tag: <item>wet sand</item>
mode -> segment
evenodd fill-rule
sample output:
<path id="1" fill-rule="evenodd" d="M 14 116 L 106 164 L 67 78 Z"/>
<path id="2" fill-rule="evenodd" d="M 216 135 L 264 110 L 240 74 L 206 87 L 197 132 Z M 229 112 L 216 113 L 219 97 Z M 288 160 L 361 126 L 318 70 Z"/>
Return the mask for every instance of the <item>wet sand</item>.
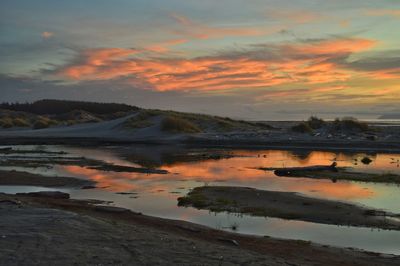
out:
<path id="1" fill-rule="evenodd" d="M 384 229 L 400 230 L 400 221 L 391 218 L 395 217 L 399 218 L 400 215 L 393 214 L 378 210 L 363 207 L 343 202 L 313 198 L 302 196 L 292 192 L 284 192 L 268 191 L 242 187 L 205 186 L 195 188 L 186 196 L 178 199 L 180 206 L 192 206 L 201 209 L 206 209 L 217 212 L 227 211 L 229 212 L 250 214 L 255 216 L 272 217 L 287 219 L 292 219 L 318 223 L 351 226 L 355 226 L 372 227 Z"/>
<path id="2" fill-rule="evenodd" d="M 212 229 L 187 222 L 150 217 L 125 210 L 113 210 L 113 208 L 99 208 L 84 201 L 57 199 L 0 194 L 0 259 L 0 265 L 146 265 L 345 265 L 399 265 L 400 257 L 318 245 L 303 241 L 282 240 L 265 237 L 257 237 L 235 234 Z"/>

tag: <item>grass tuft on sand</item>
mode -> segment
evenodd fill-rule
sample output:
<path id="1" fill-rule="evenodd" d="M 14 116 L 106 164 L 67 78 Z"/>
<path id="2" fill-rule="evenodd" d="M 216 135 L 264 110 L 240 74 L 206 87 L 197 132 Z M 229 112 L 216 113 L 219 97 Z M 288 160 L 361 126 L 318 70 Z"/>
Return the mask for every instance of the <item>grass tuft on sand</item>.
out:
<path id="1" fill-rule="evenodd" d="M 300 123 L 291 127 L 291 131 L 304 134 L 306 133 L 311 134 L 317 131 L 327 131 L 331 133 L 335 133 L 366 132 L 371 130 L 367 123 L 359 121 L 355 118 L 351 117 L 337 118 L 332 122 L 328 122 L 315 116 L 311 116 L 307 121 L 300 122 Z"/>
<path id="2" fill-rule="evenodd" d="M 191 122 L 190 121 L 180 117 L 170 115 L 164 118 L 161 125 L 161 129 L 164 131 L 176 133 L 199 133 L 203 131 L 195 124 Z"/>
<path id="3" fill-rule="evenodd" d="M 368 124 L 357 120 L 356 118 L 350 117 L 345 117 L 341 119 L 337 118 L 335 120 L 333 123 L 334 127 L 335 130 L 340 131 L 348 130 L 349 131 L 354 131 L 365 132 L 369 130 L 369 128 Z"/>
<path id="4" fill-rule="evenodd" d="M 305 134 L 305 133 L 309 133 L 309 134 L 313 133 L 313 128 L 306 122 L 301 122 L 301 123 L 292 127 L 291 130 L 294 132 Z"/>

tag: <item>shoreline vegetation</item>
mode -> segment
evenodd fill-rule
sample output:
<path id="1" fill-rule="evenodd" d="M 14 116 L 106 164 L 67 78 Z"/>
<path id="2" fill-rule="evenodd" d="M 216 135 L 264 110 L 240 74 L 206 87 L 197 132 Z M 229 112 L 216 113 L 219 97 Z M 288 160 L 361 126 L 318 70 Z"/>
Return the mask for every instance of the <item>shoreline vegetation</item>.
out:
<path id="1" fill-rule="evenodd" d="M 31 264 L 52 262 L 56 258 L 62 258 L 65 264 L 130 264 L 135 261 L 151 264 L 175 265 L 179 264 L 188 265 L 195 262 L 204 265 L 258 265 L 262 264 L 277 265 L 398 265 L 400 256 L 391 255 L 315 244 L 307 241 L 277 239 L 269 237 L 256 237 L 217 230 L 187 222 L 146 216 L 126 209 L 109 206 L 101 207 L 98 202 L 68 199 L 68 194 L 53 193 L 17 194 L 16 195 L 0 194 L 0 232 L 4 239 L 0 243 L 0 261 L 7 265 L 19 265 L 27 262 L 22 261 L 28 256 Z M 14 250 L 18 247 L 19 256 L 15 256 Z M 32 232 L 32 224 L 36 225 Z"/>
<path id="2" fill-rule="evenodd" d="M 302 196 L 292 192 L 281 192 L 261 190 L 243 187 L 209 186 L 204 186 L 195 188 L 185 196 L 178 198 L 178 206 L 186 207 L 190 206 L 199 209 L 205 209 L 215 212 L 229 212 L 247 214 L 254 216 L 269 217 L 298 220 L 317 223 L 350 226 L 357 226 L 386 229 L 395 230 L 400 230 L 400 222 L 393 218 L 399 218 L 400 214 L 393 214 L 381 210 L 366 208 L 351 204 L 338 201 L 320 199 Z"/>
<path id="3" fill-rule="evenodd" d="M 0 104 L 0 144 L 4 145 L 17 144 L 66 144 L 95 145 L 107 143 L 116 143 L 168 144 L 181 145 L 230 147 L 306 149 L 357 150 L 395 152 L 400 152 L 400 125 L 388 125 L 363 122 L 351 117 L 339 118 L 333 121 L 326 121 L 314 116 L 303 122 L 286 121 L 247 121 L 209 115 L 160 110 L 143 109 L 133 106 L 84 102 L 48 100 L 43 100 L 29 104 Z"/>

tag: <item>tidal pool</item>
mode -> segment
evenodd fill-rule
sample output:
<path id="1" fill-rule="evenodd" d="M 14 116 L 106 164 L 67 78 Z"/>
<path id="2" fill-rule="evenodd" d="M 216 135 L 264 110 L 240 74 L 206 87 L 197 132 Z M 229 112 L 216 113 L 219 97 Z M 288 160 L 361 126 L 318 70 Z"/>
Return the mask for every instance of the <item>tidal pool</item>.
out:
<path id="1" fill-rule="evenodd" d="M 113 201 L 114 205 L 128 208 L 146 214 L 166 218 L 185 220 L 225 230 L 235 230 L 240 233 L 259 235 L 290 239 L 298 239 L 336 246 L 359 248 L 382 253 L 400 254 L 400 232 L 367 228 L 327 225 L 266 217 L 257 217 L 228 213 L 212 213 L 207 211 L 177 206 L 177 198 L 184 195 L 196 186 L 209 185 L 242 186 L 268 190 L 296 192 L 313 197 L 344 201 L 397 213 L 400 213 L 400 200 L 399 185 L 345 181 L 333 182 L 327 179 L 291 178 L 275 176 L 272 171 L 260 171 L 256 167 L 282 167 L 316 165 L 327 165 L 335 161 L 341 166 L 352 167 L 357 171 L 381 173 L 400 173 L 399 163 L 400 154 L 391 154 L 377 153 L 373 154 L 312 151 L 254 150 L 186 149 L 180 147 L 133 145 L 131 146 L 109 146 L 96 148 L 60 146 L 15 146 L 14 149 L 45 151 L 65 151 L 67 156 L 85 157 L 125 166 L 150 167 L 167 170 L 169 174 L 151 174 L 102 171 L 75 165 L 54 165 L 44 168 L 32 168 L 7 166 L 3 163 L 1 168 L 21 170 L 50 175 L 73 176 L 97 181 L 97 188 L 87 190 L 73 189 L 65 190 L 74 198 L 87 198 Z M 30 187 L 1 186 L 0 191 L 8 193 L 44 190 L 42 188 Z M 371 158 L 373 162 L 367 165 L 360 162 L 365 155 Z M 28 154 L 32 158 L 45 156 L 39 154 Z M 14 154 L 1 155 L 3 161 Z"/>

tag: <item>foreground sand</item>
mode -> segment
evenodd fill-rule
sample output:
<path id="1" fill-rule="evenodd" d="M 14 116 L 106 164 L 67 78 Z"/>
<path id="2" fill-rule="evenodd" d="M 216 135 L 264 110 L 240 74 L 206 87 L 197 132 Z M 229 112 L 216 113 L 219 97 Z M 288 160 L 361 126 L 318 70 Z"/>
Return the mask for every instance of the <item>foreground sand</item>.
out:
<path id="1" fill-rule="evenodd" d="M 399 257 L 317 245 L 302 241 L 279 240 L 271 238 L 247 236 L 224 232 L 185 222 L 151 217 L 121 209 L 100 208 L 81 201 L 0 194 L 0 265 L 398 265 L 400 261 Z"/>

